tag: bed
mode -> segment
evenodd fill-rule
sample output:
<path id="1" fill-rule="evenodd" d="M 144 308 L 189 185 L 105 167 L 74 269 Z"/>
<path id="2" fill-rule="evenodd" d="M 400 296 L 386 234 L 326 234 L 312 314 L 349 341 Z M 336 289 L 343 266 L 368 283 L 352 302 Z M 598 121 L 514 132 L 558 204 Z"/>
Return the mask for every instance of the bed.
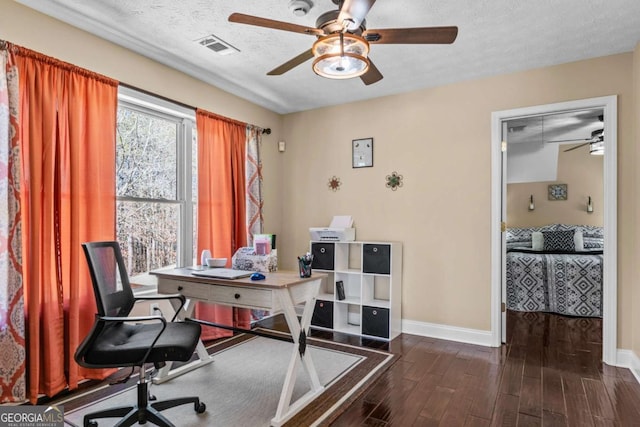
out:
<path id="1" fill-rule="evenodd" d="M 507 247 L 506 262 L 507 309 L 517 311 L 541 311 L 581 317 L 602 317 L 602 290 L 604 238 L 602 227 L 577 225 L 555 224 L 542 227 L 510 228 L 506 234 Z"/>

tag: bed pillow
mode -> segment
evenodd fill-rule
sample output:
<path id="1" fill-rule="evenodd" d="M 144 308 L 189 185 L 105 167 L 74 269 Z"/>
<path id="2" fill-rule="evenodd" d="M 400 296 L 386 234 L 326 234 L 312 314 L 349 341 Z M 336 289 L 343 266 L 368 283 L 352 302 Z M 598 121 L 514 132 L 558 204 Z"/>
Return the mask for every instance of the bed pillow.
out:
<path id="1" fill-rule="evenodd" d="M 583 234 L 582 230 L 578 229 L 576 229 L 574 235 L 575 252 L 576 251 L 581 252 L 579 251 L 584 251 L 585 247 L 584 246 L 584 241 Z"/>
<path id="2" fill-rule="evenodd" d="M 575 234 L 575 230 L 567 230 L 565 231 L 552 231 L 542 232 L 543 236 L 543 250 L 547 251 L 576 252 L 576 247 L 574 238 Z"/>
<path id="3" fill-rule="evenodd" d="M 532 233 L 534 232 L 551 231 L 555 230 L 556 225 L 546 225 L 541 227 L 518 227 L 508 228 L 506 231 L 506 239 L 507 243 L 517 243 L 517 246 L 524 246 L 531 247 Z"/>
<path id="4" fill-rule="evenodd" d="M 587 237 L 586 234 L 583 238 L 584 246 L 585 249 L 604 249 L 604 239 L 602 238 L 595 238 Z"/>
<path id="5" fill-rule="evenodd" d="M 543 233 L 541 232 L 534 232 L 531 234 L 532 238 L 532 249 L 536 251 L 542 251 L 544 248 L 544 240 Z"/>
<path id="6" fill-rule="evenodd" d="M 604 228 L 600 226 L 599 226 L 580 225 L 582 226 L 579 226 L 582 232 L 584 237 L 595 238 L 599 238 L 603 239 L 604 237 Z"/>

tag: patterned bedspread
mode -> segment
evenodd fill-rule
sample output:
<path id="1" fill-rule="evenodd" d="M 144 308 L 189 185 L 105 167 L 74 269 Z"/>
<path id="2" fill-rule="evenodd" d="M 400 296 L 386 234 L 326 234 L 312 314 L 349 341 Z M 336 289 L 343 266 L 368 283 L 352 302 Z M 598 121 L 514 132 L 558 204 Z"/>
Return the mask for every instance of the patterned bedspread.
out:
<path id="1" fill-rule="evenodd" d="M 584 317 L 602 317 L 602 299 L 603 255 L 581 254 L 546 254 L 509 251 L 506 258 L 507 305 L 508 309 L 519 311 L 542 311 Z"/>

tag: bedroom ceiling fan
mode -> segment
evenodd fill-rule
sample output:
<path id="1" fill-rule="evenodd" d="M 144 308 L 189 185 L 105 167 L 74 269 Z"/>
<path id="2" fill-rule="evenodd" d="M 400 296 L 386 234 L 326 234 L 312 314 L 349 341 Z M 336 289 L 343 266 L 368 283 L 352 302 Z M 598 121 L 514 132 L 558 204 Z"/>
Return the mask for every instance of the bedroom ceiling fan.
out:
<path id="1" fill-rule="evenodd" d="M 339 9 L 326 12 L 318 17 L 315 28 L 238 13 L 231 14 L 228 19 L 232 22 L 315 36 L 317 39 L 310 49 L 298 55 L 267 73 L 267 75 L 281 75 L 315 57 L 313 64 L 313 71 L 320 76 L 335 79 L 360 78 L 366 86 L 377 82 L 384 77 L 369 57 L 369 44 L 450 44 L 455 41 L 458 31 L 457 26 L 377 29 L 367 29 L 365 18 L 376 0 L 332 0 Z"/>
<path id="2" fill-rule="evenodd" d="M 583 142 L 583 143 L 564 150 L 564 152 L 572 151 L 587 145 L 591 146 L 590 147 L 590 154 L 599 155 L 604 154 L 604 126 L 603 128 L 597 129 L 591 132 L 591 137 L 589 138 L 568 139 L 560 140 L 550 140 L 546 142 L 551 143 L 576 142 Z M 603 122 L 603 116 L 599 114 L 598 119 L 601 122 Z"/>
<path id="3" fill-rule="evenodd" d="M 592 154 L 600 154 L 593 152 L 598 150 L 601 145 L 603 149 L 604 133 L 604 129 L 598 129 L 591 132 L 591 138 L 579 139 L 559 141 L 548 141 L 551 142 L 558 142 L 583 141 L 585 143 L 574 146 L 563 151 L 565 152 L 572 151 L 587 145 L 590 145 L 590 150 Z"/>

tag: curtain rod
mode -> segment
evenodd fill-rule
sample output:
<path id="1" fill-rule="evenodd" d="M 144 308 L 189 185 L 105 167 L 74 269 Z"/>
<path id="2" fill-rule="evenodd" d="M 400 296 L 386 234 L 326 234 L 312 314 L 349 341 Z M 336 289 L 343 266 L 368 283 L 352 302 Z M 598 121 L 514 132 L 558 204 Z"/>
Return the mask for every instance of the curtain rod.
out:
<path id="1" fill-rule="evenodd" d="M 138 91 L 147 95 L 162 99 L 162 100 L 176 104 L 184 108 L 191 109 L 195 111 L 198 109 L 197 107 L 174 100 L 166 97 L 132 85 L 123 82 L 119 82 L 120 85 L 133 90 Z M 255 126 L 259 128 L 262 134 L 271 135 L 271 128 L 262 128 Z M 228 118 L 231 120 L 236 120 L 234 119 Z M 223 115 L 219 117 L 224 117 Z"/>
<path id="2" fill-rule="evenodd" d="M 122 86 L 163 100 L 191 110 L 196 111 L 197 107 L 174 100 L 161 95 L 156 94 L 144 89 L 125 83 L 116 80 L 88 70 L 85 70 L 92 74 L 106 79 L 114 83 Z M 0 49 L 8 49 L 12 47 L 19 48 L 25 51 L 32 52 L 35 54 L 40 55 L 44 58 L 50 58 L 65 64 L 68 64 L 38 52 L 23 48 L 3 39 L 0 39 Z M 264 134 L 271 135 L 271 128 L 262 128 L 258 126 L 252 125 L 256 127 Z M 68 65 L 75 67 L 77 67 L 72 64 Z M 229 118 L 231 120 L 235 120 L 230 118 Z"/>
<path id="3" fill-rule="evenodd" d="M 149 91 L 126 83 L 120 82 L 120 85 L 125 87 L 145 94 L 151 96 L 162 99 L 162 100 L 176 104 L 184 108 L 191 109 L 195 111 L 196 107 L 169 98 Z"/>

